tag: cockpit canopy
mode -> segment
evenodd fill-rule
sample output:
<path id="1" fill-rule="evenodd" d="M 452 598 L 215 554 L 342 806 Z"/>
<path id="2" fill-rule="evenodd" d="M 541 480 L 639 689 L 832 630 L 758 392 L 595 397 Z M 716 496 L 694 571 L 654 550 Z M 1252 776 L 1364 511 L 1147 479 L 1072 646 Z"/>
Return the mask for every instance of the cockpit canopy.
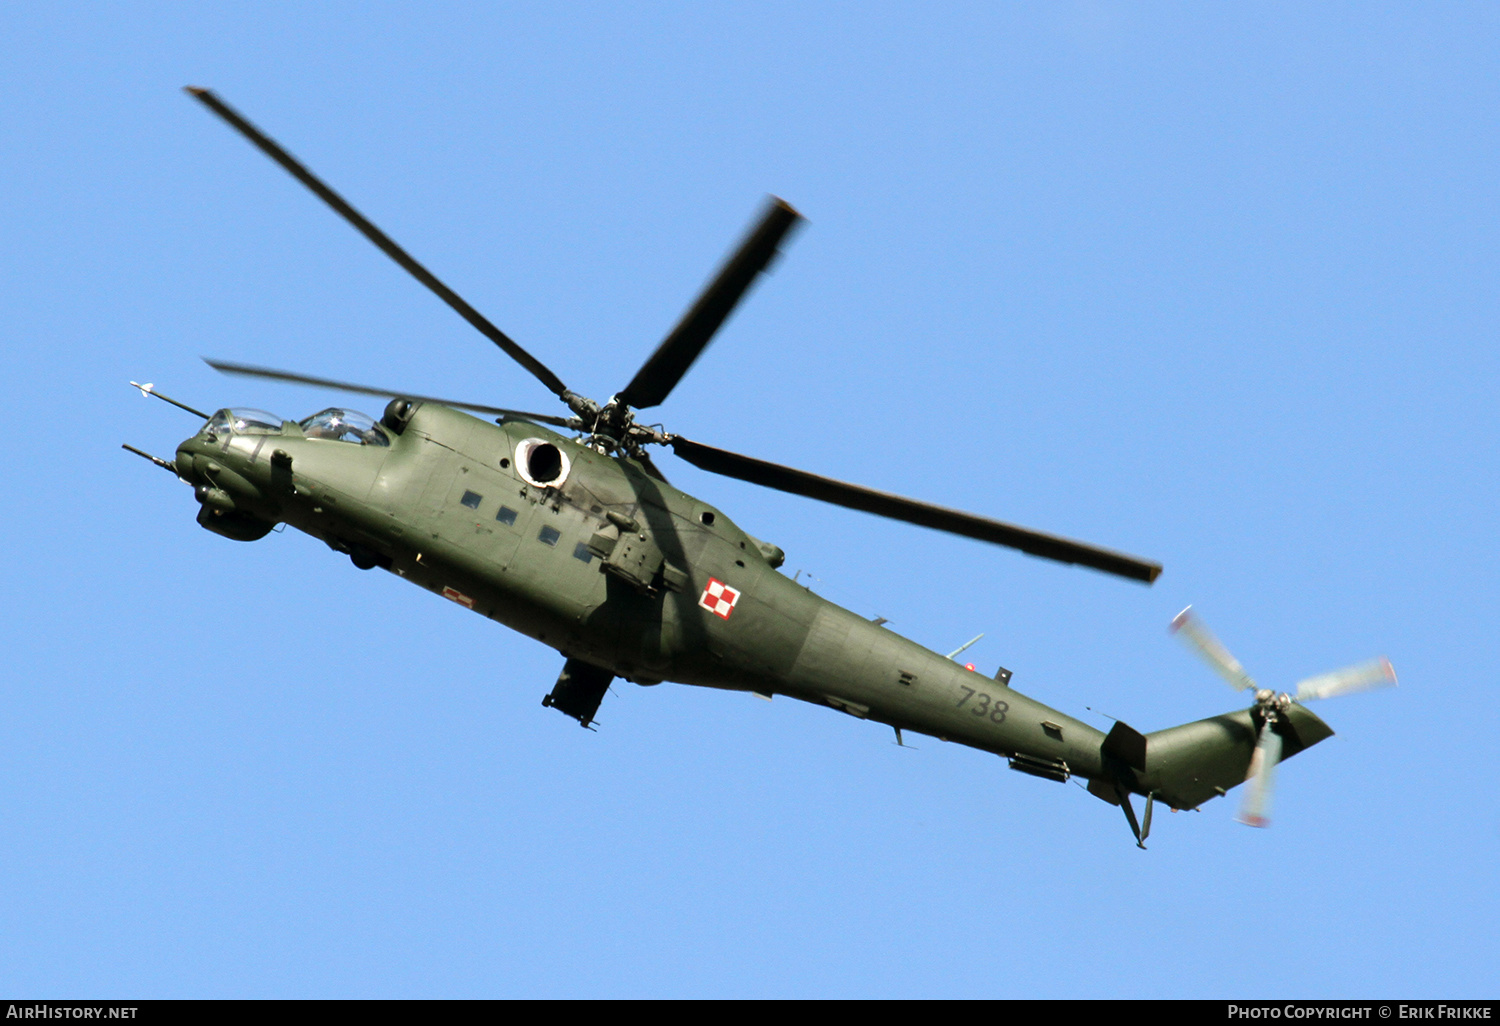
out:
<path id="1" fill-rule="evenodd" d="M 356 444 L 386 447 L 390 445 L 389 437 L 374 419 L 363 413 L 339 408 L 328 408 L 298 423 L 304 436 L 311 439 L 334 440 Z M 252 435 L 279 434 L 283 428 L 283 421 L 275 415 L 264 411 L 245 408 L 219 410 L 209 421 L 204 430 L 212 434 Z"/>
<path id="2" fill-rule="evenodd" d="M 359 412 L 337 408 L 328 408 L 300 422 L 300 426 L 306 438 L 334 440 L 360 444 L 386 447 L 390 445 L 389 437 L 373 418 Z"/>
<path id="3" fill-rule="evenodd" d="M 265 411 L 245 408 L 219 410 L 210 420 L 206 426 L 207 431 L 215 433 L 224 432 L 238 434 L 262 434 L 279 433 L 282 428 L 282 419 Z"/>

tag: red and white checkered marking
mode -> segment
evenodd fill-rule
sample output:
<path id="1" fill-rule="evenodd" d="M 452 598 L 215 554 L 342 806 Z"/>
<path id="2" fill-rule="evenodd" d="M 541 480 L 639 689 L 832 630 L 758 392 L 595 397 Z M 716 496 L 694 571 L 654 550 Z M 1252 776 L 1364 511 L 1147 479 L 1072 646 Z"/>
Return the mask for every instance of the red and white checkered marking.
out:
<path id="1" fill-rule="evenodd" d="M 444 597 L 461 605 L 472 610 L 474 607 L 474 599 L 459 591 L 449 586 L 444 586 L 442 593 Z"/>
<path id="2" fill-rule="evenodd" d="M 699 601 L 701 607 L 726 620 L 728 619 L 740 596 L 741 592 L 711 577 Z"/>

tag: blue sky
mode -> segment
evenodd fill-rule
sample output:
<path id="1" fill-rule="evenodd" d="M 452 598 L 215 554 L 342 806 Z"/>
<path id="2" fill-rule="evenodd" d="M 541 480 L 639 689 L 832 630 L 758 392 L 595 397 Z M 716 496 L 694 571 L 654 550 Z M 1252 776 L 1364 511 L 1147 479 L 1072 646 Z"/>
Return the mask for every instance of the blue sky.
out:
<path id="1" fill-rule="evenodd" d="M 0 169 L 0 278 L 8 427 L 0 744 L 0 991 L 41 996 L 1493 996 L 1497 944 L 1497 470 L 1497 8 L 1485 5 L 1109 4 L 208 5 L 6 5 Z M 1276 686 L 1385 652 L 1402 686 L 1319 707 L 1338 735 L 1282 768 L 1271 830 L 1242 828 L 1229 801 L 1158 819 L 1148 853 L 1133 847 L 1122 816 L 1080 790 L 1012 773 L 995 757 L 924 738 L 903 752 L 883 728 L 789 700 L 617 684 L 591 734 L 539 704 L 561 666 L 557 654 L 290 531 L 244 546 L 198 529 L 189 491 L 117 447 L 123 441 L 168 456 L 192 419 L 126 387 L 135 378 L 202 408 L 249 404 L 301 418 L 339 397 L 216 376 L 201 354 L 549 411 L 544 390 L 179 89 L 213 86 L 577 389 L 600 398 L 623 386 L 772 192 L 810 221 L 660 413 L 667 426 L 695 439 L 1158 559 L 1166 573 L 1149 588 L 665 465 L 671 478 L 784 550 L 819 593 L 943 652 L 984 630 L 973 660 L 1012 668 L 1017 689 L 1105 728 L 1110 714 L 1148 731 L 1233 709 L 1239 700 L 1164 630 L 1189 602 L 1262 682 Z"/>

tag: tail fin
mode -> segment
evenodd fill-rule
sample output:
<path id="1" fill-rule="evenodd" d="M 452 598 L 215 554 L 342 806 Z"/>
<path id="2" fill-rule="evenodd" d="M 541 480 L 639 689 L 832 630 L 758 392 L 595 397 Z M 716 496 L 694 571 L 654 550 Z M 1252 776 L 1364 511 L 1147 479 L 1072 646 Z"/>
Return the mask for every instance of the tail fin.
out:
<path id="1" fill-rule="evenodd" d="M 1154 795 L 1175 809 L 1192 809 L 1245 781 L 1256 746 L 1262 718 L 1256 709 L 1233 712 L 1148 734 L 1145 772 L 1139 776 L 1135 791 Z M 1334 734 L 1327 724 L 1305 707 L 1294 703 L 1281 715 L 1275 729 L 1282 738 L 1282 761 Z"/>

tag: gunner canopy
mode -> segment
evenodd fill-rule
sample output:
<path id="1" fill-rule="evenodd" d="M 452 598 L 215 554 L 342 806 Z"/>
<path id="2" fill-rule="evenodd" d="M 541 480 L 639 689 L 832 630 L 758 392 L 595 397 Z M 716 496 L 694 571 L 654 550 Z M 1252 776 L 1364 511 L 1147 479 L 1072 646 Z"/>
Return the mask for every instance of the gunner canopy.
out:
<path id="1" fill-rule="evenodd" d="M 279 433 L 282 428 L 282 420 L 273 414 L 259 410 L 244 408 L 218 410 L 206 425 L 206 429 L 211 432 L 221 431 L 236 434 L 264 434 Z"/>

